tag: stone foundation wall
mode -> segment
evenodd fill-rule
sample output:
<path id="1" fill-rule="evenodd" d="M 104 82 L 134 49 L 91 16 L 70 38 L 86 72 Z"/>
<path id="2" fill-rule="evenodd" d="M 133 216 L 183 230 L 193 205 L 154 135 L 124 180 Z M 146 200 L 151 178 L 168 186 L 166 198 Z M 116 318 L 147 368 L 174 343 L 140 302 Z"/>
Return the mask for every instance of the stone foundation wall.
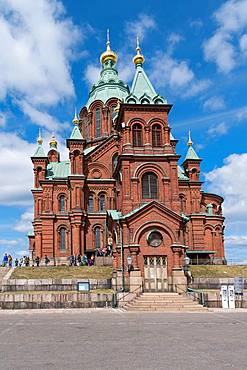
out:
<path id="1" fill-rule="evenodd" d="M 194 278 L 192 283 L 188 286 L 194 289 L 220 289 L 221 287 L 221 285 L 234 285 L 234 278 Z M 244 289 L 247 289 L 247 279 L 244 279 Z"/>
<path id="2" fill-rule="evenodd" d="M 55 293 L 43 293 L 39 294 L 31 293 L 2 293 L 0 296 L 0 309 L 40 309 L 63 308 L 89 308 L 106 307 L 110 307 L 114 306 L 114 301 L 112 293 Z"/>
<path id="3" fill-rule="evenodd" d="M 111 279 L 99 279 L 101 280 L 93 279 L 10 279 L 2 282 L 2 291 L 4 292 L 11 291 L 15 291 L 19 292 L 24 291 L 77 291 L 77 283 L 84 281 L 89 281 L 90 285 L 90 290 L 101 289 L 111 289 Z"/>

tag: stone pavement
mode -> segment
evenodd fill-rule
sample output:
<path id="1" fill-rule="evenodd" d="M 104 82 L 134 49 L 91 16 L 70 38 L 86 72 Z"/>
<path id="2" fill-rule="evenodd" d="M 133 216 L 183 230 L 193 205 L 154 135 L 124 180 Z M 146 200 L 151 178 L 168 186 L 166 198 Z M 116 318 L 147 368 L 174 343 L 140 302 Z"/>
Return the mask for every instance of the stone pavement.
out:
<path id="1" fill-rule="evenodd" d="M 247 311 L 227 312 L 218 309 L 213 312 L 187 313 L 163 313 L 125 312 L 121 310 L 103 309 L 64 310 L 32 310 L 0 311 L 1 328 L 0 335 L 0 369 L 9 370 L 31 370 L 50 369 L 54 370 L 75 369 L 156 369 L 195 370 L 234 369 L 238 370 L 247 369 L 247 353 L 245 347 L 247 328 Z"/>

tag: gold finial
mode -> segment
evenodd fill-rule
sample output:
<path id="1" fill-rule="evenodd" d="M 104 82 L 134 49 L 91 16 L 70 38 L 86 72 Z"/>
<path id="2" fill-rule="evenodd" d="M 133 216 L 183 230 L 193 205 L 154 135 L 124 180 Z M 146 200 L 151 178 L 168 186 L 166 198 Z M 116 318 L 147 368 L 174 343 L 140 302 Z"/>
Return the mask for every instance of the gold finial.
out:
<path id="1" fill-rule="evenodd" d="M 57 141 L 55 137 L 55 134 L 52 135 L 52 136 L 49 144 L 51 148 L 57 148 Z"/>
<path id="2" fill-rule="evenodd" d="M 141 47 L 140 49 L 139 38 L 137 34 L 136 45 L 136 51 L 138 53 L 134 56 L 133 61 L 135 65 L 139 64 L 143 64 L 145 60 L 143 55 L 141 53 L 140 55 Z"/>
<path id="3" fill-rule="evenodd" d="M 189 129 L 188 140 L 187 145 L 190 147 L 192 147 L 193 143 L 191 139 L 191 136 L 190 131 Z"/>
<path id="4" fill-rule="evenodd" d="M 108 60 L 112 60 L 115 64 L 117 61 L 117 56 L 115 52 L 111 50 L 110 45 L 110 38 L 109 29 L 107 29 L 107 38 L 106 47 L 106 51 L 101 54 L 100 60 L 101 64 L 102 64 Z"/>
<path id="5" fill-rule="evenodd" d="M 75 107 L 75 112 L 74 117 L 72 122 L 76 125 L 80 124 L 79 123 L 79 119 L 77 115 L 76 109 Z"/>
<path id="6" fill-rule="evenodd" d="M 116 107 L 114 108 L 114 112 L 117 113 L 119 112 L 121 103 L 121 99 L 118 99 Z"/>
<path id="7" fill-rule="evenodd" d="M 38 145 L 42 145 L 43 144 L 43 140 L 41 132 L 41 129 L 39 129 L 39 134 L 37 140 Z"/>

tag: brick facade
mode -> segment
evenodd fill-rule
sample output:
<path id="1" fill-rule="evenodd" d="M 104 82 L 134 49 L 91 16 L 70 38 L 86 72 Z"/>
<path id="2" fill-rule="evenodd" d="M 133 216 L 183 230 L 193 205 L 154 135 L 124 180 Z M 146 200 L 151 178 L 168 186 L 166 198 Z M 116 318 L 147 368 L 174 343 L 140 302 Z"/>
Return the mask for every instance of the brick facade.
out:
<path id="1" fill-rule="evenodd" d="M 185 252 L 193 261 L 198 260 L 206 262 L 210 259 L 220 263 L 224 262 L 223 220 L 221 205 L 223 200 L 220 196 L 203 192 L 200 177 L 200 158 L 189 157 L 184 161 L 182 167 L 178 166 L 179 155 L 175 152 L 177 141 L 171 136 L 168 117 L 172 105 L 166 104 L 133 104 L 124 100 L 120 105 L 117 97 L 112 97 L 105 102 L 96 100 L 80 111 L 78 126 L 82 136 L 68 139 L 69 162 L 60 162 L 58 150 L 54 144 L 47 155 L 33 156 L 34 172 L 34 187 L 32 191 L 34 199 L 34 235 L 29 235 L 31 257 L 38 256 L 42 258 L 47 255 L 58 264 L 64 262 L 70 255 L 93 254 L 98 247 L 102 248 L 108 243 L 112 244 L 115 270 L 121 270 L 123 261 L 127 267 L 127 256 L 132 256 L 132 269 L 140 271 L 143 276 L 144 264 L 144 256 L 167 256 L 167 272 L 170 277 L 174 268 L 182 268 Z M 158 231 L 160 239 L 160 246 L 152 247 L 148 241 L 151 231 Z M 135 124 L 138 124 L 140 142 L 136 145 L 134 136 Z M 155 192 L 154 198 L 148 197 L 145 191 Z M 147 181 L 143 184 L 145 173 Z"/>

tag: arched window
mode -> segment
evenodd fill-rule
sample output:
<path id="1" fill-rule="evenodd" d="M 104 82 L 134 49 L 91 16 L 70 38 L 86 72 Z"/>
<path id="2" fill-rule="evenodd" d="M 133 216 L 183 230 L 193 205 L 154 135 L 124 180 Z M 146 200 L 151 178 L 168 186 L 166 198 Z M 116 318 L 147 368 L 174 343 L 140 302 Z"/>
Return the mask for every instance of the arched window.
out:
<path id="1" fill-rule="evenodd" d="M 88 203 L 88 212 L 93 212 L 94 210 L 94 196 L 93 194 L 89 194 Z"/>
<path id="2" fill-rule="evenodd" d="M 65 196 L 63 195 L 62 194 L 59 198 L 59 211 L 61 212 L 65 212 Z"/>
<path id="3" fill-rule="evenodd" d="M 114 154 L 112 161 L 112 163 L 113 173 L 115 171 L 118 161 L 118 154 L 116 154 L 118 153 Z"/>
<path id="4" fill-rule="evenodd" d="M 101 110 L 98 108 L 97 107 L 95 114 L 96 120 L 95 118 L 96 124 L 96 137 L 100 137 L 101 135 Z"/>
<path id="5" fill-rule="evenodd" d="M 152 126 L 152 145 L 155 147 L 157 147 L 162 145 L 161 134 L 161 126 L 157 124 L 156 124 Z"/>
<path id="6" fill-rule="evenodd" d="M 105 196 L 104 194 L 100 194 L 99 197 L 99 211 L 105 211 L 106 207 L 105 202 Z"/>
<path id="7" fill-rule="evenodd" d="M 142 178 L 142 198 L 145 199 L 156 199 L 158 196 L 158 183 L 156 174 L 155 174 L 151 172 L 147 172 L 149 173 L 145 173 Z"/>
<path id="8" fill-rule="evenodd" d="M 60 239 L 59 237 L 60 250 L 64 252 L 65 250 L 66 252 L 66 230 L 63 226 L 61 229 L 60 227 L 59 233 Z"/>
<path id="9" fill-rule="evenodd" d="M 111 108 L 111 113 L 112 121 L 115 116 L 116 114 L 115 110 L 116 106 L 116 105 L 112 105 Z"/>
<path id="10" fill-rule="evenodd" d="M 138 146 L 142 146 L 142 126 L 140 124 L 137 124 L 133 125 L 133 146 L 138 147 Z"/>
<path id="11" fill-rule="evenodd" d="M 97 228 L 96 226 L 94 230 L 95 236 L 95 248 L 98 249 L 99 249 L 101 245 L 100 244 L 100 235 L 101 231 L 99 226 L 97 226 Z"/>

